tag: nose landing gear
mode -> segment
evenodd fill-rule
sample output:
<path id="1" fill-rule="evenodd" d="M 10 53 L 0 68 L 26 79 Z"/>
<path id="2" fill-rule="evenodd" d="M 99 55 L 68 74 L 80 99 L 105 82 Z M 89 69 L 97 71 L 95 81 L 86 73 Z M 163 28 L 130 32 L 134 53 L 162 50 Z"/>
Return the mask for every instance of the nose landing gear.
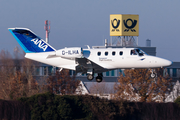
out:
<path id="1" fill-rule="evenodd" d="M 154 69 L 151 69 L 151 78 L 154 78 L 158 75 L 156 74 Z"/>

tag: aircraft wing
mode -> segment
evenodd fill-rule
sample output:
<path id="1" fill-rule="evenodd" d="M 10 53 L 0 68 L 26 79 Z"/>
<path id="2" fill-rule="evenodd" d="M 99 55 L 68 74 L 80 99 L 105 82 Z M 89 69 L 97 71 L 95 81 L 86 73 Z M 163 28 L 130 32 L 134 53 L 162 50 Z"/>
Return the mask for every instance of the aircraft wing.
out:
<path id="1" fill-rule="evenodd" d="M 79 72 L 86 73 L 88 69 L 93 69 L 95 73 L 99 73 L 104 72 L 109 70 L 105 68 L 104 68 L 101 66 L 86 58 L 76 58 L 75 61 L 76 59 L 76 63 L 80 64 L 77 66 L 76 67 L 76 72 Z"/>

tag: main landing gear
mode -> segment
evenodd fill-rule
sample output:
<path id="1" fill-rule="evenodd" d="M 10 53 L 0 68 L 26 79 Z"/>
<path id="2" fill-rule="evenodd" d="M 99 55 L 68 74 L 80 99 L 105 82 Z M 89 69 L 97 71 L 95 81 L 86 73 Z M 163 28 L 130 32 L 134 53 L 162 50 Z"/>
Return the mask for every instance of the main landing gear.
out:
<path id="1" fill-rule="evenodd" d="M 102 73 L 98 73 L 98 77 L 97 75 L 96 80 L 98 82 L 102 82 L 103 74 Z"/>
<path id="2" fill-rule="evenodd" d="M 98 82 L 102 82 L 103 74 L 102 73 L 98 73 L 98 77 L 97 75 L 96 80 Z M 94 74 L 88 74 L 87 77 L 87 79 L 91 81 L 92 80 L 94 79 Z"/>
<path id="3" fill-rule="evenodd" d="M 94 75 L 92 74 L 88 74 L 87 77 L 88 81 L 89 79 L 90 81 L 94 79 Z"/>

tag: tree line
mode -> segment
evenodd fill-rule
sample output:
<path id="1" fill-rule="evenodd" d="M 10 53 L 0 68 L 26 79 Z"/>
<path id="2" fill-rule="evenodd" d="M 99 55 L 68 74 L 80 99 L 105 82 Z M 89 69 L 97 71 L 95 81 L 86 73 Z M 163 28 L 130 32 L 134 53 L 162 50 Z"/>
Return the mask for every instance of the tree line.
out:
<path id="1" fill-rule="evenodd" d="M 116 99 L 120 99 L 132 101 L 145 102 L 164 102 L 166 98 L 166 97 L 172 90 L 173 85 L 172 80 L 172 78 L 166 73 L 165 68 L 156 68 L 155 70 L 156 76 L 155 78 L 151 78 L 151 71 L 148 69 L 128 69 L 124 71 L 124 76 L 122 73 L 118 78 L 118 82 L 115 86 L 116 93 L 114 94 L 114 98 Z"/>
<path id="2" fill-rule="evenodd" d="M 0 55 L 0 99 L 9 100 L 14 100 L 20 97 L 29 97 L 35 94 L 49 92 L 57 94 L 72 94 L 77 86 L 79 82 L 80 81 L 75 80 L 74 76 L 71 77 L 68 70 L 62 70 L 61 72 L 57 71 L 55 75 L 50 74 L 46 76 L 42 77 L 39 80 L 34 77 L 35 69 L 38 66 L 40 66 L 40 63 L 24 58 L 24 53 L 21 53 L 17 47 L 12 56 L 8 51 L 4 50 L 1 50 Z"/>
<path id="3" fill-rule="evenodd" d="M 10 101 L 0 100 L 0 120 L 73 120 L 129 120 L 178 120 L 180 116 L 180 107 L 175 103 L 166 103 L 144 102 L 129 102 L 125 101 L 115 100 L 100 99 L 99 97 L 87 95 L 56 95 L 48 92 L 41 94 L 37 94 L 30 97 L 22 97 L 15 101 Z"/>

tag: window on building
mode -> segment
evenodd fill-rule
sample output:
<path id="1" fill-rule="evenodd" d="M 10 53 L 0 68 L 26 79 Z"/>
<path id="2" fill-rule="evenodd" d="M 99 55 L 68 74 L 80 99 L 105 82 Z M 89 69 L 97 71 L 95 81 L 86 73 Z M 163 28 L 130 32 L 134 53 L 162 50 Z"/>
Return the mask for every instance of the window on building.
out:
<path id="1" fill-rule="evenodd" d="M 177 69 L 175 68 L 173 68 L 173 77 L 177 77 Z"/>
<path id="2" fill-rule="evenodd" d="M 123 55 L 123 52 L 121 51 L 120 50 L 119 55 Z"/>
<path id="3" fill-rule="evenodd" d="M 113 57 L 114 56 L 116 52 L 114 50 L 112 53 Z"/>
<path id="4" fill-rule="evenodd" d="M 177 77 L 180 77 L 180 68 L 178 68 L 177 71 Z"/>
<path id="5" fill-rule="evenodd" d="M 164 77 L 168 75 L 167 69 L 166 67 L 163 71 L 163 77 Z"/>
<path id="6" fill-rule="evenodd" d="M 109 55 L 108 54 L 108 52 L 105 52 L 105 56 Z"/>
<path id="7" fill-rule="evenodd" d="M 113 69 L 111 72 L 111 76 L 115 76 L 115 71 Z"/>
<path id="8" fill-rule="evenodd" d="M 124 71 L 125 70 L 119 69 L 119 73 L 120 75 L 123 74 L 121 75 L 125 76 Z"/>
<path id="9" fill-rule="evenodd" d="M 43 75 L 48 75 L 48 67 L 46 66 L 42 68 L 44 69 L 43 72 L 44 70 Z"/>
<path id="10" fill-rule="evenodd" d="M 69 70 L 69 74 L 71 77 L 72 74 L 72 70 Z"/>
<path id="11" fill-rule="evenodd" d="M 101 52 L 98 52 L 97 55 L 100 56 L 101 54 Z"/>
<path id="12" fill-rule="evenodd" d="M 48 73 L 50 76 L 53 72 L 53 68 L 54 67 L 50 66 L 48 68 Z"/>
<path id="13" fill-rule="evenodd" d="M 109 76 L 109 71 L 107 71 L 106 74 L 106 76 Z"/>
<path id="14" fill-rule="evenodd" d="M 35 75 L 40 75 L 40 67 L 35 67 Z"/>
<path id="15" fill-rule="evenodd" d="M 73 75 L 76 75 L 76 73 L 74 69 L 73 71 Z"/>
<path id="16" fill-rule="evenodd" d="M 69 74 L 70 76 L 75 75 L 75 71 L 73 70 L 69 70 Z"/>
<path id="17" fill-rule="evenodd" d="M 170 77 L 170 70 L 171 69 L 167 68 L 167 72 Z"/>

